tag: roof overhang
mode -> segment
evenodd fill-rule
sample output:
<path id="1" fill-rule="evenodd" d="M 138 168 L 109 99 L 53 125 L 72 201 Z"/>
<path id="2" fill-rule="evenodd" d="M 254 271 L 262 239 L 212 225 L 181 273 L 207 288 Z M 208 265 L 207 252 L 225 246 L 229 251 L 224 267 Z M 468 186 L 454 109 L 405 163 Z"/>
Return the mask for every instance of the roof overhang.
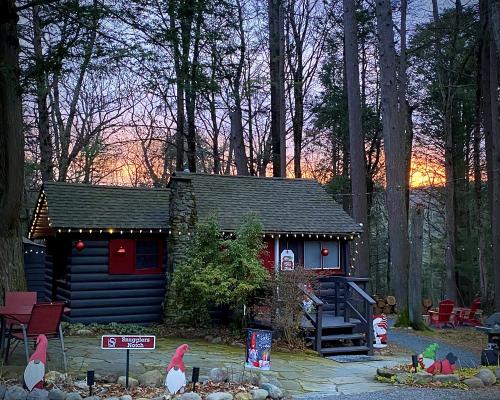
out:
<path id="1" fill-rule="evenodd" d="M 55 231 L 51 225 L 48 207 L 47 199 L 44 192 L 43 186 L 39 194 L 34 211 L 30 224 L 28 239 L 39 239 L 55 235 Z"/>

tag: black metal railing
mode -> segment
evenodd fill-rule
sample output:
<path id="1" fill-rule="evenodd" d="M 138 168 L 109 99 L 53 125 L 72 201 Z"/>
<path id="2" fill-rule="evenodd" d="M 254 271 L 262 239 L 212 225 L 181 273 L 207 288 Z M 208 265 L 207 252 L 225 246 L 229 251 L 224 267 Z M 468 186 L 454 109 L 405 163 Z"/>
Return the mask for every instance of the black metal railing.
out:
<path id="1" fill-rule="evenodd" d="M 318 351 L 321 349 L 322 327 L 323 314 L 323 310 L 324 302 L 313 293 L 309 290 L 303 285 L 301 285 L 300 288 L 308 298 L 312 301 L 316 311 L 314 314 L 312 314 L 306 310 L 304 310 L 304 314 L 306 318 L 310 321 L 313 326 L 315 330 L 315 338 L 314 342 L 315 350 Z M 315 318 L 313 317 L 315 313 Z"/>
<path id="2" fill-rule="evenodd" d="M 350 322 L 352 317 L 359 320 L 366 335 L 366 344 L 369 349 L 369 354 L 373 353 L 373 307 L 376 302 L 366 291 L 369 278 L 359 278 L 338 276 L 340 277 L 330 277 L 325 280 L 329 283 L 333 283 L 336 295 L 334 306 L 336 316 L 340 316 L 344 318 L 344 322 Z M 343 307 L 339 306 L 343 303 Z"/>

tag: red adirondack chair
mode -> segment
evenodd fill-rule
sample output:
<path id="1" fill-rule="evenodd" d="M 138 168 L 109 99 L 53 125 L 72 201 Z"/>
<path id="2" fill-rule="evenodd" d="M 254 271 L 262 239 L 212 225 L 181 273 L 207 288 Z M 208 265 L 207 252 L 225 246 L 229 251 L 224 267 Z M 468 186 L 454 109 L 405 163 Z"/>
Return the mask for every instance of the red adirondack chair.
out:
<path id="1" fill-rule="evenodd" d="M 460 325 L 471 326 L 475 327 L 476 326 L 482 326 L 482 324 L 475 316 L 481 304 L 481 298 L 475 298 L 472 303 L 471 307 L 463 310 L 458 317 L 458 321 Z"/>
<path id="2" fill-rule="evenodd" d="M 430 321 L 430 326 L 434 326 L 438 328 L 443 328 L 447 326 L 454 328 L 456 327 L 454 319 L 454 315 L 453 311 L 455 304 L 452 300 L 447 299 L 440 302 L 437 311 L 429 310 Z"/>

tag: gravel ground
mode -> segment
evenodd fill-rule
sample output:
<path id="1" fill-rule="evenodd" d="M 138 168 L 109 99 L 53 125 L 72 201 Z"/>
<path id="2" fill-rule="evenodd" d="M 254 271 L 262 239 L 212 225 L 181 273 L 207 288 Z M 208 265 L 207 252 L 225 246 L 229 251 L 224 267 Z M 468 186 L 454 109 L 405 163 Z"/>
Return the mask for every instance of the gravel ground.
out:
<path id="1" fill-rule="evenodd" d="M 437 340 L 420 336 L 415 334 L 410 330 L 395 328 L 390 328 L 388 334 L 388 341 L 397 345 L 411 350 L 417 354 L 421 353 L 428 345 L 435 342 L 439 344 L 439 348 L 437 354 L 437 359 L 443 359 L 450 352 L 454 353 L 458 358 L 457 366 L 462 367 L 475 367 L 480 365 L 480 354 L 477 354 L 460 346 L 456 346 Z M 497 398 L 500 400 L 500 396 Z"/>
<path id="2" fill-rule="evenodd" d="M 500 388 L 494 387 L 492 388 L 470 391 L 451 389 L 434 389 L 400 388 L 394 388 L 394 390 L 344 395 L 315 395 L 313 394 L 300 396 L 297 400 L 500 400 Z"/>

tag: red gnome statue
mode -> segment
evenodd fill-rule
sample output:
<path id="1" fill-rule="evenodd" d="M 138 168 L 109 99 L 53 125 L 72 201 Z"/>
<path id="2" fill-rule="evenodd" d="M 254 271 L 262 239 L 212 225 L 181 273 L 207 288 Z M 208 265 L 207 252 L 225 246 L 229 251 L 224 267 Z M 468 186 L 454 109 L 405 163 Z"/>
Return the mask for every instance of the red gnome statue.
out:
<path id="1" fill-rule="evenodd" d="M 32 391 L 35 387 L 43 390 L 43 384 L 44 380 L 48 341 L 45 335 L 42 334 L 37 337 L 36 344 L 36 349 L 30 358 L 27 366 L 24 372 L 24 380 L 25 384 L 29 391 Z"/>
<path id="2" fill-rule="evenodd" d="M 170 362 L 167 368 L 167 375 L 165 381 L 165 385 L 167 389 L 170 394 L 175 394 L 185 387 L 186 383 L 185 370 L 185 366 L 183 361 L 183 357 L 186 352 L 189 351 L 189 346 L 186 344 L 182 344 L 176 349 L 175 353 Z"/>
<path id="3" fill-rule="evenodd" d="M 444 375 L 453 374 L 455 369 L 455 364 L 458 358 L 451 352 L 447 354 L 445 359 L 435 361 L 430 367 L 426 369 L 426 372 L 433 374 L 433 375 L 442 374 Z"/>

